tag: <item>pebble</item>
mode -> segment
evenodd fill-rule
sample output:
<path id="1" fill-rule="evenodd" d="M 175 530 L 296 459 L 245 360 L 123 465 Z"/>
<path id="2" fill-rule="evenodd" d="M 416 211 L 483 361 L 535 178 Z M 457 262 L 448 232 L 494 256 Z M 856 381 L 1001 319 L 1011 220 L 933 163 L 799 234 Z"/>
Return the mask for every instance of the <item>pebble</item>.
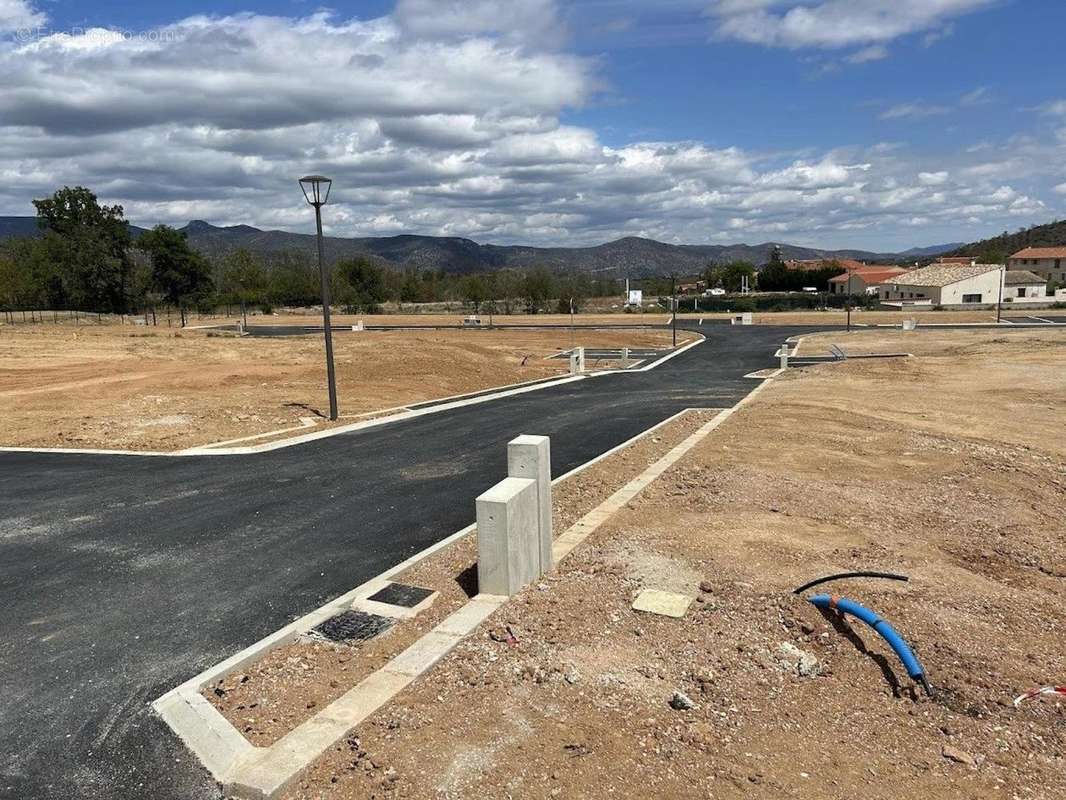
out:
<path id="1" fill-rule="evenodd" d="M 675 691 L 670 699 L 669 704 L 674 710 L 692 710 L 696 708 L 694 701 L 685 694 L 679 691 Z"/>
<path id="2" fill-rule="evenodd" d="M 958 748 L 945 744 L 942 749 L 942 753 L 943 757 L 951 761 L 972 766 L 976 766 L 977 762 L 973 755 Z"/>

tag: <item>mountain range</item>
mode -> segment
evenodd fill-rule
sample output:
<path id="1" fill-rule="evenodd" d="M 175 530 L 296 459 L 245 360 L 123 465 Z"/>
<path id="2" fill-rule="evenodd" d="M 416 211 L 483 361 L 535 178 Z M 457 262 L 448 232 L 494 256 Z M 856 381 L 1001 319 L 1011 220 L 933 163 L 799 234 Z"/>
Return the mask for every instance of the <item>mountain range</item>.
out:
<path id="1" fill-rule="evenodd" d="M 362 255 L 385 266 L 440 270 L 456 274 L 511 268 L 544 267 L 551 270 L 573 270 L 605 274 L 604 277 L 643 277 L 668 274 L 689 275 L 702 271 L 709 263 L 742 260 L 760 264 L 767 262 L 774 247 L 779 246 L 785 259 L 845 258 L 880 263 L 933 256 L 962 246 L 958 243 L 913 249 L 900 253 L 877 253 L 858 250 L 824 250 L 770 242 L 754 245 L 676 245 L 633 236 L 589 247 L 542 247 L 482 244 L 466 238 L 413 235 L 353 238 L 325 237 L 326 260 L 331 262 Z M 194 248 L 208 256 L 217 257 L 242 247 L 268 258 L 295 251 L 311 255 L 315 252 L 315 235 L 261 229 L 245 225 L 220 227 L 196 220 L 181 228 Z M 0 217 L 0 239 L 16 236 L 39 235 L 35 217 Z M 135 238 L 147 229 L 131 225 L 130 229 Z"/>

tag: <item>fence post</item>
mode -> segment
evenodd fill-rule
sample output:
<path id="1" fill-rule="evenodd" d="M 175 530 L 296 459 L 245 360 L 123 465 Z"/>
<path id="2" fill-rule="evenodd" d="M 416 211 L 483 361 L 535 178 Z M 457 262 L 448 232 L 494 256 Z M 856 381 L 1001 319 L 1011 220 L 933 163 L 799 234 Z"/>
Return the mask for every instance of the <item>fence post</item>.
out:
<path id="1" fill-rule="evenodd" d="M 538 530 L 539 552 L 539 574 L 544 574 L 552 569 L 552 487 L 550 449 L 550 438 L 545 436 L 520 435 L 508 443 L 508 477 L 534 479 L 537 484 Z"/>

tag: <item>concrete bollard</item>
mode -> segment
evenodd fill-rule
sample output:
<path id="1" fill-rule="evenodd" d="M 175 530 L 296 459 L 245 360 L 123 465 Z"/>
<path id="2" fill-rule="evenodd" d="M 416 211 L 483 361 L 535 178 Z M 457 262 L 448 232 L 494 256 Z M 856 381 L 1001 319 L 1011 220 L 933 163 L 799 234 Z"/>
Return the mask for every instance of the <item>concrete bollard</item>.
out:
<path id="1" fill-rule="evenodd" d="M 485 594 L 511 596 L 538 577 L 541 558 L 537 534 L 539 529 L 538 484 L 534 479 L 508 477 L 477 498 L 476 506 L 478 560 L 478 592 Z"/>
<path id="2" fill-rule="evenodd" d="M 780 361 L 780 369 L 788 369 L 789 347 L 786 342 L 779 351 Z"/>
<path id="3" fill-rule="evenodd" d="M 352 325 L 352 332 L 361 332 L 365 330 L 364 324 L 362 320 L 359 320 L 356 324 Z"/>
<path id="4" fill-rule="evenodd" d="M 622 367 L 628 366 L 629 360 L 629 346 L 623 348 L 622 357 Z"/>
<path id="5" fill-rule="evenodd" d="M 585 373 L 585 354 L 584 347 L 577 347 L 572 350 L 570 356 L 570 373 L 574 375 Z"/>
<path id="6" fill-rule="evenodd" d="M 552 569 L 552 543 L 553 539 L 552 522 L 552 485 L 550 451 L 550 438 L 545 436 L 521 435 L 508 443 L 508 477 L 531 479 L 537 482 L 539 565 L 539 574 L 544 574 Z"/>

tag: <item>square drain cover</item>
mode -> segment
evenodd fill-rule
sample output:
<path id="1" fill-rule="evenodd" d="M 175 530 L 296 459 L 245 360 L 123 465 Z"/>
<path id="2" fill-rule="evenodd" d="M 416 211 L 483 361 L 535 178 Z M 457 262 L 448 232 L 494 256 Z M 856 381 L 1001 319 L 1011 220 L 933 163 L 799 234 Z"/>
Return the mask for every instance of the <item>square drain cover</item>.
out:
<path id="1" fill-rule="evenodd" d="M 391 627 L 393 620 L 389 618 L 360 611 L 348 610 L 326 620 L 311 630 L 310 634 L 335 642 L 367 641 Z"/>
<path id="2" fill-rule="evenodd" d="M 407 608 L 413 608 L 433 594 L 433 590 L 420 587 L 407 585 L 394 582 L 367 598 L 368 600 Z"/>

